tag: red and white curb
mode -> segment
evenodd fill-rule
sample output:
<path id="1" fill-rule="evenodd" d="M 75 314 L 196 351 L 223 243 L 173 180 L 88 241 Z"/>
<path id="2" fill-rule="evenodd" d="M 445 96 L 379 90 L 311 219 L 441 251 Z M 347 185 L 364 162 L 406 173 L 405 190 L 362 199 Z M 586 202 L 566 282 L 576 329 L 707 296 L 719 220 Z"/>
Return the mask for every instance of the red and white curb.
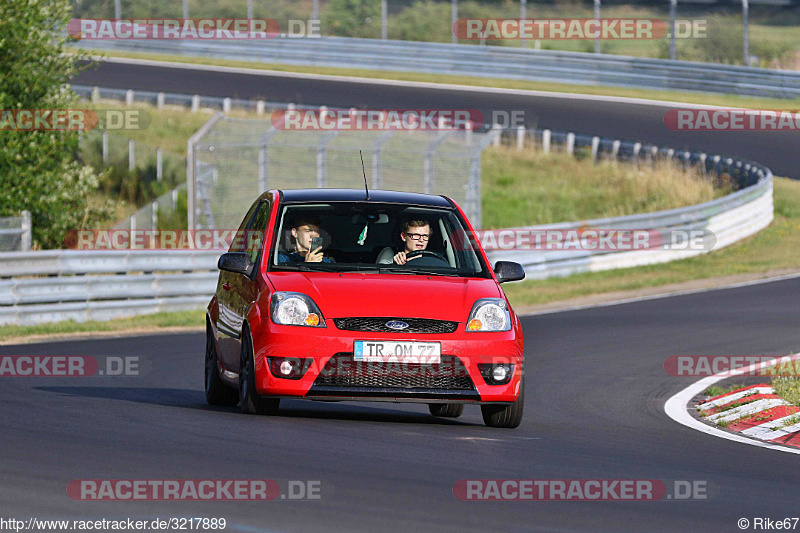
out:
<path id="1" fill-rule="evenodd" d="M 765 383 L 735 390 L 700 403 L 697 407 L 705 416 L 706 420 L 746 436 L 770 442 L 800 448 L 800 407 L 793 406 L 775 394 L 773 388 Z"/>
<path id="2" fill-rule="evenodd" d="M 707 418 L 713 421 L 725 420 L 728 424 L 727 428 L 736 432 L 726 431 L 701 421 L 690 413 L 697 409 L 689 404 L 695 396 L 701 394 L 711 386 L 727 378 L 745 375 L 754 375 L 771 364 L 757 363 L 749 366 L 703 378 L 668 399 L 664 407 L 666 414 L 678 423 L 709 435 L 754 446 L 800 455 L 800 437 L 796 436 L 800 428 L 800 424 L 791 423 L 784 427 L 783 423 L 792 422 L 793 411 L 788 404 L 774 394 L 772 387 L 764 384 L 748 387 L 707 400 L 701 404 L 709 414 Z M 719 408 L 745 398 L 748 399 L 739 405 L 729 405 L 729 409 L 722 410 Z M 789 357 L 790 361 L 800 359 L 800 353 Z M 775 359 L 774 364 L 784 363 L 787 358 Z"/>

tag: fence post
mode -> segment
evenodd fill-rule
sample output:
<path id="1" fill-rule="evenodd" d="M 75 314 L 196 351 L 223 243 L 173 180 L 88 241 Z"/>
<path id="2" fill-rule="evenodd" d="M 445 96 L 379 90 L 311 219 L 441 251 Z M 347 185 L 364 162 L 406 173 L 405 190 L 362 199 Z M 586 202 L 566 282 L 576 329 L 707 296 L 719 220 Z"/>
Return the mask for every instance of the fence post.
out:
<path id="1" fill-rule="evenodd" d="M 525 130 L 524 126 L 521 125 L 517 127 L 517 151 L 521 151 L 522 150 L 524 146 L 525 134 Z"/>
<path id="2" fill-rule="evenodd" d="M 98 103 L 100 98 L 99 87 L 95 86 L 94 86 L 92 90 L 91 96 L 91 100 L 94 104 Z"/>
<path id="3" fill-rule="evenodd" d="M 200 100 L 200 96 L 198 95 L 193 95 L 191 101 L 191 112 L 198 112 L 199 110 Z"/>
<path id="4" fill-rule="evenodd" d="M 551 130 L 545 129 L 542 134 L 542 139 L 543 151 L 546 155 L 550 152 L 551 144 Z"/>
<path id="5" fill-rule="evenodd" d="M 230 113 L 231 109 L 231 97 L 227 97 L 223 99 L 223 112 L 228 113 Z"/>
<path id="6" fill-rule="evenodd" d="M 133 171 L 135 167 L 135 147 L 134 140 L 130 138 L 129 143 L 129 159 L 128 170 Z"/>
<path id="7" fill-rule="evenodd" d="M 197 191 L 196 158 L 196 145 L 199 140 L 208 133 L 215 124 L 225 116 L 221 112 L 216 112 L 187 142 L 186 176 L 187 180 L 187 225 L 189 230 L 193 230 L 197 229 L 197 200 L 196 195 Z M 194 105 L 194 97 L 193 98 L 193 107 Z"/>
<path id="8" fill-rule="evenodd" d="M 258 100 L 256 103 L 256 112 L 258 116 L 262 116 L 264 114 L 265 108 L 265 102 L 262 100 Z"/>
<path id="9" fill-rule="evenodd" d="M 493 147 L 498 148 L 501 144 L 501 135 L 503 134 L 498 134 L 493 138 L 492 143 Z M 491 129 L 494 130 L 501 130 L 502 128 L 501 124 L 496 123 L 494 124 L 493 124 Z"/>
<path id="10" fill-rule="evenodd" d="M 258 157 L 258 190 L 259 194 L 267 190 L 268 183 L 267 179 L 268 175 L 267 167 L 268 163 L 268 148 L 266 144 L 259 146 Z"/>
<path id="11" fill-rule="evenodd" d="M 160 91 L 157 95 L 157 108 L 162 110 L 165 104 L 165 93 Z"/>
<path id="12" fill-rule="evenodd" d="M 619 150 L 621 145 L 621 141 L 619 140 L 614 140 L 612 144 L 612 158 L 617 159 L 619 155 Z"/>
<path id="13" fill-rule="evenodd" d="M 172 190 L 172 211 L 173 211 L 177 210 L 178 196 L 178 188 L 176 188 Z"/>
<path id="14" fill-rule="evenodd" d="M 573 155 L 574 153 L 575 138 L 575 134 L 571 132 L 567 134 L 566 143 L 566 150 L 569 155 Z"/>
<path id="15" fill-rule="evenodd" d="M 154 200 L 151 204 L 152 218 L 152 229 L 157 230 L 158 228 L 158 202 Z"/>
<path id="16" fill-rule="evenodd" d="M 22 218 L 21 225 L 22 232 L 21 236 L 20 247 L 21 251 L 30 251 L 32 244 L 32 228 L 31 215 L 29 211 L 25 210 L 21 213 Z"/>
<path id="17" fill-rule="evenodd" d="M 597 164 L 599 149 L 600 139 L 597 135 L 592 138 L 591 153 L 592 161 Z"/>
<path id="18" fill-rule="evenodd" d="M 103 131 L 102 136 L 102 160 L 104 164 L 108 162 L 108 147 L 109 137 L 107 131 Z"/>
<path id="19" fill-rule="evenodd" d="M 638 159 L 641 148 L 641 143 L 637 142 L 634 144 L 633 151 L 633 158 Z"/>
<path id="20" fill-rule="evenodd" d="M 158 147 L 156 153 L 157 158 L 156 167 L 156 172 L 157 182 L 161 183 L 163 176 L 163 160 L 162 147 Z"/>
<path id="21" fill-rule="evenodd" d="M 381 40 L 387 40 L 388 36 L 387 15 L 388 11 L 387 0 L 381 0 Z"/>
<path id="22" fill-rule="evenodd" d="M 130 89 L 126 91 L 125 101 L 127 106 L 132 106 L 134 102 L 134 90 Z"/>

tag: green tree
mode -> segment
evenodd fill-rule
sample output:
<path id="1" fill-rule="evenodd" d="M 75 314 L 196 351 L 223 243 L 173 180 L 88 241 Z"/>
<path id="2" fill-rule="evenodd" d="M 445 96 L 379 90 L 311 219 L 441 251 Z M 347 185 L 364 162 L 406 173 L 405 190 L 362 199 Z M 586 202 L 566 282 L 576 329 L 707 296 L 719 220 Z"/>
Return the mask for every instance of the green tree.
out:
<path id="1" fill-rule="evenodd" d="M 331 0 L 325 7 L 321 14 L 321 23 L 324 34 L 345 37 L 380 38 L 381 23 L 380 18 L 381 11 L 380 0 Z"/>
<path id="2" fill-rule="evenodd" d="M 10 131 L 5 129 L 0 132 L 0 215 L 15 215 L 24 210 L 31 211 L 34 242 L 45 249 L 61 246 L 66 230 L 87 228 L 110 216 L 110 206 L 93 199 L 100 180 L 92 169 L 76 161 L 79 140 L 78 133 L 73 131 Z M 77 97 L 63 85 L 76 73 L 76 61 L 86 57 L 65 54 L 65 45 L 69 40 L 64 31 L 71 14 L 69 0 L 2 0 L 0 7 L 0 111 L 7 120 L 12 110 L 74 109 Z"/>

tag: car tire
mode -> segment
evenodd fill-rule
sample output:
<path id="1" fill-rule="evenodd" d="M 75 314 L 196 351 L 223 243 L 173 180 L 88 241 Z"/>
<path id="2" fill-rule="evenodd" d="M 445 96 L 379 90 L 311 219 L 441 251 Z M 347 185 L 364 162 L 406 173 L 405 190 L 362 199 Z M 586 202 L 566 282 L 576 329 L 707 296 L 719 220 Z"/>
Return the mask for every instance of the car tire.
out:
<path id="1" fill-rule="evenodd" d="M 206 400 L 209 405 L 223 406 L 233 406 L 239 403 L 239 398 L 237 390 L 225 384 L 221 379 L 219 375 L 219 368 L 218 357 L 210 325 L 207 323 L 206 337 L 205 370 L 205 394 Z"/>
<path id="2" fill-rule="evenodd" d="M 462 415 L 464 408 L 464 404 L 454 403 L 450 403 L 446 404 L 429 404 L 429 409 L 432 416 L 454 418 Z"/>
<path id="3" fill-rule="evenodd" d="M 242 412 L 246 414 L 267 415 L 271 415 L 278 414 L 280 399 L 270 398 L 263 398 L 257 393 L 255 385 L 255 372 L 253 350 L 249 331 L 246 327 L 242 333 L 242 340 L 241 361 L 239 377 L 239 402 Z"/>
<path id="4" fill-rule="evenodd" d="M 522 420 L 523 415 L 524 397 L 524 383 L 521 382 L 519 395 L 516 401 L 509 405 L 481 405 L 481 411 L 484 422 L 488 427 L 499 428 L 515 428 L 519 426 Z"/>

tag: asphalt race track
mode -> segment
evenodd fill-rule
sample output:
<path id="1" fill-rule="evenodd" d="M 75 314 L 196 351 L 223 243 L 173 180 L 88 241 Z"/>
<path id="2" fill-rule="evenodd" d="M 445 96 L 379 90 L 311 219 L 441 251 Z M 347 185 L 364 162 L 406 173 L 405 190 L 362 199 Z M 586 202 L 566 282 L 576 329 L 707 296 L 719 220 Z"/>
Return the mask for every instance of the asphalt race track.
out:
<path id="1" fill-rule="evenodd" d="M 117 519 L 122 518 L 225 517 L 230 531 L 738 531 L 737 519 L 763 517 L 775 520 L 798 515 L 799 470 L 792 465 L 795 456 L 708 436 L 672 422 L 663 411 L 663 402 L 694 380 L 667 376 L 662 364 L 669 355 L 782 355 L 800 351 L 800 278 L 677 297 L 524 318 L 528 372 L 525 421 L 516 431 L 484 428 L 477 407 L 468 407 L 457 421 L 432 418 L 422 404 L 284 402 L 280 417 L 245 416 L 233 408 L 208 408 L 203 398 L 203 334 L 163 335 L 0 347 L 0 355 L 51 355 L 138 356 L 144 371 L 140 377 L 25 378 L 4 377 L 0 389 L 2 446 L 0 499 L 7 515 L 22 518 Z M 321 481 L 322 499 L 309 501 L 219 502 L 74 501 L 66 493 L 68 483 L 77 479 L 263 479 Z M 452 487 L 460 479 L 640 479 L 701 481 L 707 484 L 709 499 L 687 501 L 481 502 L 456 500 Z"/>
<path id="2" fill-rule="evenodd" d="M 127 89 L 157 91 L 302 104 L 381 109 L 478 109 L 488 118 L 494 110 L 508 111 L 522 110 L 528 125 L 654 143 L 679 149 L 691 149 L 747 158 L 768 165 L 777 176 L 800 178 L 800 131 L 758 132 L 699 132 L 671 131 L 663 123 L 664 114 L 671 108 L 644 104 L 593 101 L 569 95 L 549 96 L 498 94 L 477 91 L 360 84 L 343 81 L 301 79 L 276 75 L 251 74 L 185 69 L 103 62 L 94 69 L 81 72 L 74 80 L 75 84 Z"/>

